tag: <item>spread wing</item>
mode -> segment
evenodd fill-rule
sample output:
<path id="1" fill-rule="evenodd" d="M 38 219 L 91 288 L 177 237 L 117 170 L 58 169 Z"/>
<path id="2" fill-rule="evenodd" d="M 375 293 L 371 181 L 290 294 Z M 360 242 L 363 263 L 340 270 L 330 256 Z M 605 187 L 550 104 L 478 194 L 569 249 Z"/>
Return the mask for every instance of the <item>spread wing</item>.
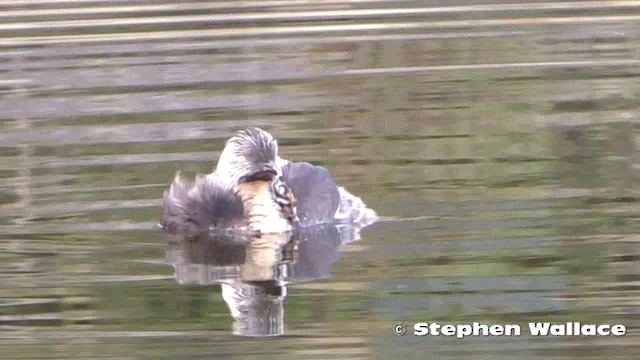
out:
<path id="1" fill-rule="evenodd" d="M 334 218 L 340 202 L 340 194 L 337 186 L 327 169 L 304 162 L 288 162 L 282 166 L 283 180 L 291 189 L 297 201 L 297 213 L 301 226 L 307 226 L 334 222 Z"/>
<path id="2" fill-rule="evenodd" d="M 239 196 L 233 191 L 231 187 L 214 174 L 197 177 L 194 184 L 187 182 L 177 175 L 169 190 L 164 193 L 163 201 L 164 213 L 161 220 L 162 227 L 169 232 L 187 235 L 193 235 L 209 229 L 209 227 L 230 227 L 242 220 L 243 216 L 243 204 Z"/>

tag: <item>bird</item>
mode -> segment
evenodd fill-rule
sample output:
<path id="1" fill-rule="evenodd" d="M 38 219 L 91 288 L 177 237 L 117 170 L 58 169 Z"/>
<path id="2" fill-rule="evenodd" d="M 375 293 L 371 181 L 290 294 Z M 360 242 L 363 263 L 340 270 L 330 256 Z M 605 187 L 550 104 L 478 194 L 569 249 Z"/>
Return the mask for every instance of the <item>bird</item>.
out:
<path id="1" fill-rule="evenodd" d="M 261 128 L 251 127 L 239 131 L 227 140 L 214 171 L 207 175 L 197 175 L 194 182 L 189 182 L 178 172 L 168 190 L 164 191 L 163 202 L 164 211 L 160 225 L 169 233 L 194 234 L 211 229 L 229 229 L 262 233 L 277 233 L 290 231 L 298 227 L 307 227 L 322 224 L 357 223 L 365 226 L 377 220 L 377 212 L 368 208 L 361 199 L 338 186 L 327 169 L 307 162 L 298 162 L 282 159 L 278 153 L 278 143 L 274 136 Z"/>

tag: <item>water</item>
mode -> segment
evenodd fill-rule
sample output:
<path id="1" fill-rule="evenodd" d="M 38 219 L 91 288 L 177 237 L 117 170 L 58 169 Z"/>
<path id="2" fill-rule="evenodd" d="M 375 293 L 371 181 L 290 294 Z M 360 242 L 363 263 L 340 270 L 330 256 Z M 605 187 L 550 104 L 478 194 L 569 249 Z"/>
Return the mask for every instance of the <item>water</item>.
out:
<path id="1" fill-rule="evenodd" d="M 636 1 L 502 2 L 325 1 L 201 2 L 8 0 L 0 5 L 0 347 L 4 358 L 327 358 L 394 358 L 619 359 L 638 358 L 638 286 L 640 265 L 638 191 L 640 5 Z M 227 137 L 249 124 L 267 128 L 279 139 L 282 157 L 328 166 L 335 178 L 385 218 L 360 232 L 360 240 L 344 241 L 335 236 L 318 236 L 302 256 L 281 259 L 286 269 L 309 268 L 309 277 L 290 278 L 284 289 L 268 287 L 277 338 L 243 337 L 220 286 L 201 276 L 206 259 L 189 259 L 209 253 L 196 247 L 187 251 L 158 229 L 161 195 L 178 169 L 190 174 L 210 172 Z M 618 323 L 628 327 L 624 337 L 435 337 L 393 336 L 392 325 L 419 322 L 525 324 L 532 321 Z"/>

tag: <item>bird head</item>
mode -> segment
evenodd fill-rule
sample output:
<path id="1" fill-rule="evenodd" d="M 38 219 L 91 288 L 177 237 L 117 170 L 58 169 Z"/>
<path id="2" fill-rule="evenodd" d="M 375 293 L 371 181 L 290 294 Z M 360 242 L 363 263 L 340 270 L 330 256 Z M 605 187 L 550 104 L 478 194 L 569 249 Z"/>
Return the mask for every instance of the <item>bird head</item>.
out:
<path id="1" fill-rule="evenodd" d="M 218 162 L 216 169 L 216 173 L 223 174 L 236 184 L 258 180 L 270 181 L 282 173 L 276 162 L 278 149 L 278 144 L 274 137 L 267 132 L 259 128 L 251 127 L 239 132 L 228 140 Z"/>

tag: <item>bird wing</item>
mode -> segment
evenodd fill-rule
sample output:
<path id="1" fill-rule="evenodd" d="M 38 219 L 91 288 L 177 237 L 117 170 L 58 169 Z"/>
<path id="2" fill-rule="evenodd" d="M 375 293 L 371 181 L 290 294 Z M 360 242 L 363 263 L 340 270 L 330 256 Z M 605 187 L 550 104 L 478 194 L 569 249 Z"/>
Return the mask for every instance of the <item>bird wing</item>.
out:
<path id="1" fill-rule="evenodd" d="M 334 218 L 340 202 L 340 194 L 336 184 L 326 167 L 316 166 L 306 162 L 292 162 L 290 161 L 282 166 L 282 178 L 285 184 L 290 187 L 297 201 L 297 213 L 301 226 L 309 226 L 318 224 L 334 222 Z"/>

